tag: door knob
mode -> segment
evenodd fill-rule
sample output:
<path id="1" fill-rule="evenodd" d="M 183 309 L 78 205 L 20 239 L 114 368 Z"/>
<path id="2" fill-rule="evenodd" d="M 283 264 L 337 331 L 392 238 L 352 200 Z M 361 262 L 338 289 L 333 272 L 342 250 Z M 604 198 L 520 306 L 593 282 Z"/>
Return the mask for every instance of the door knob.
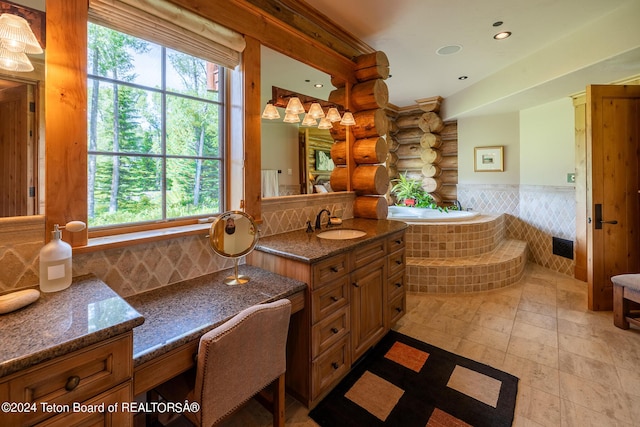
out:
<path id="1" fill-rule="evenodd" d="M 602 204 L 595 204 L 595 210 L 594 208 L 595 218 L 595 229 L 602 229 L 602 224 L 609 224 L 614 225 L 618 223 L 618 221 L 616 220 L 609 220 L 607 221 L 603 220 L 602 215 Z"/>

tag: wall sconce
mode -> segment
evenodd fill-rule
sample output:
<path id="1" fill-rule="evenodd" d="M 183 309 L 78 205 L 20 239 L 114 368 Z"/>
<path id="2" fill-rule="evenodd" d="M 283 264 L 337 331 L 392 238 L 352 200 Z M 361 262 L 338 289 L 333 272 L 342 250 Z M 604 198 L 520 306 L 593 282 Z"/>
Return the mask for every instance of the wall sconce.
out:
<path id="1" fill-rule="evenodd" d="M 26 54 L 41 54 L 43 51 L 34 34 L 29 24 L 24 18 L 8 13 L 3 13 L 0 17 L 0 67 L 9 71 L 24 72 L 32 71 L 34 68 Z"/>

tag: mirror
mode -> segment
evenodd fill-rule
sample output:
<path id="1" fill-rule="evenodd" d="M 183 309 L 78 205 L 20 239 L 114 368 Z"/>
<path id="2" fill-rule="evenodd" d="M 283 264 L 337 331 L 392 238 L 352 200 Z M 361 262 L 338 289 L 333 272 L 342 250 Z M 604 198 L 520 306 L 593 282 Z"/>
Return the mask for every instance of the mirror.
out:
<path id="1" fill-rule="evenodd" d="M 316 149 L 328 155 L 333 140 L 328 130 L 320 130 L 315 127 L 303 127 L 298 123 L 283 123 L 284 110 L 279 108 L 281 118 L 274 120 L 261 119 L 261 136 L 262 140 L 261 157 L 263 184 L 263 198 L 311 193 L 321 191 L 319 185 L 327 191 L 331 191 L 328 185 L 330 170 L 316 168 L 317 159 L 322 155 L 316 155 Z M 261 46 L 261 99 L 263 108 L 273 97 L 272 88 L 277 87 L 326 101 L 334 88 L 329 75 L 266 47 Z"/>
<path id="2" fill-rule="evenodd" d="M 209 243 L 214 252 L 223 257 L 234 259 L 234 275 L 225 279 L 225 283 L 229 285 L 235 285 L 247 283 L 250 278 L 238 274 L 238 261 L 239 257 L 246 255 L 254 249 L 258 241 L 258 230 L 254 219 L 246 213 L 241 211 L 227 211 L 218 216 L 211 226 L 209 236 Z"/>

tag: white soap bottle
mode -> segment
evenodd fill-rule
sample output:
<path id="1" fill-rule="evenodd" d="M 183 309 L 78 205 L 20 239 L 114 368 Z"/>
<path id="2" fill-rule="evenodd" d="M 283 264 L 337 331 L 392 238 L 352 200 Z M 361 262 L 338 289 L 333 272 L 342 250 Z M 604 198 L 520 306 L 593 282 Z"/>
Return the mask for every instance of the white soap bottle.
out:
<path id="1" fill-rule="evenodd" d="M 61 239 L 62 233 L 58 224 L 55 223 L 51 241 L 44 246 L 40 252 L 40 279 L 39 283 L 41 292 L 54 292 L 63 290 L 70 286 L 72 279 L 72 249 L 70 245 Z"/>

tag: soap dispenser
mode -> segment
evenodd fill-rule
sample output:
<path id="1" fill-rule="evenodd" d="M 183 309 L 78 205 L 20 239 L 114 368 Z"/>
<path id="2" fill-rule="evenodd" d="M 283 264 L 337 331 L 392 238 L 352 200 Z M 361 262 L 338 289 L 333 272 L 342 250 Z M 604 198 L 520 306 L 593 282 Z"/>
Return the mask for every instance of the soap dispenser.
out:
<path id="1" fill-rule="evenodd" d="M 41 292 L 54 292 L 63 290 L 70 286 L 72 279 L 72 249 L 70 245 L 61 239 L 62 235 L 61 229 L 66 228 L 70 231 L 79 231 L 85 228 L 85 224 L 80 221 L 71 221 L 64 226 L 54 225 L 51 241 L 44 246 L 40 252 L 40 279 L 39 283 Z"/>

